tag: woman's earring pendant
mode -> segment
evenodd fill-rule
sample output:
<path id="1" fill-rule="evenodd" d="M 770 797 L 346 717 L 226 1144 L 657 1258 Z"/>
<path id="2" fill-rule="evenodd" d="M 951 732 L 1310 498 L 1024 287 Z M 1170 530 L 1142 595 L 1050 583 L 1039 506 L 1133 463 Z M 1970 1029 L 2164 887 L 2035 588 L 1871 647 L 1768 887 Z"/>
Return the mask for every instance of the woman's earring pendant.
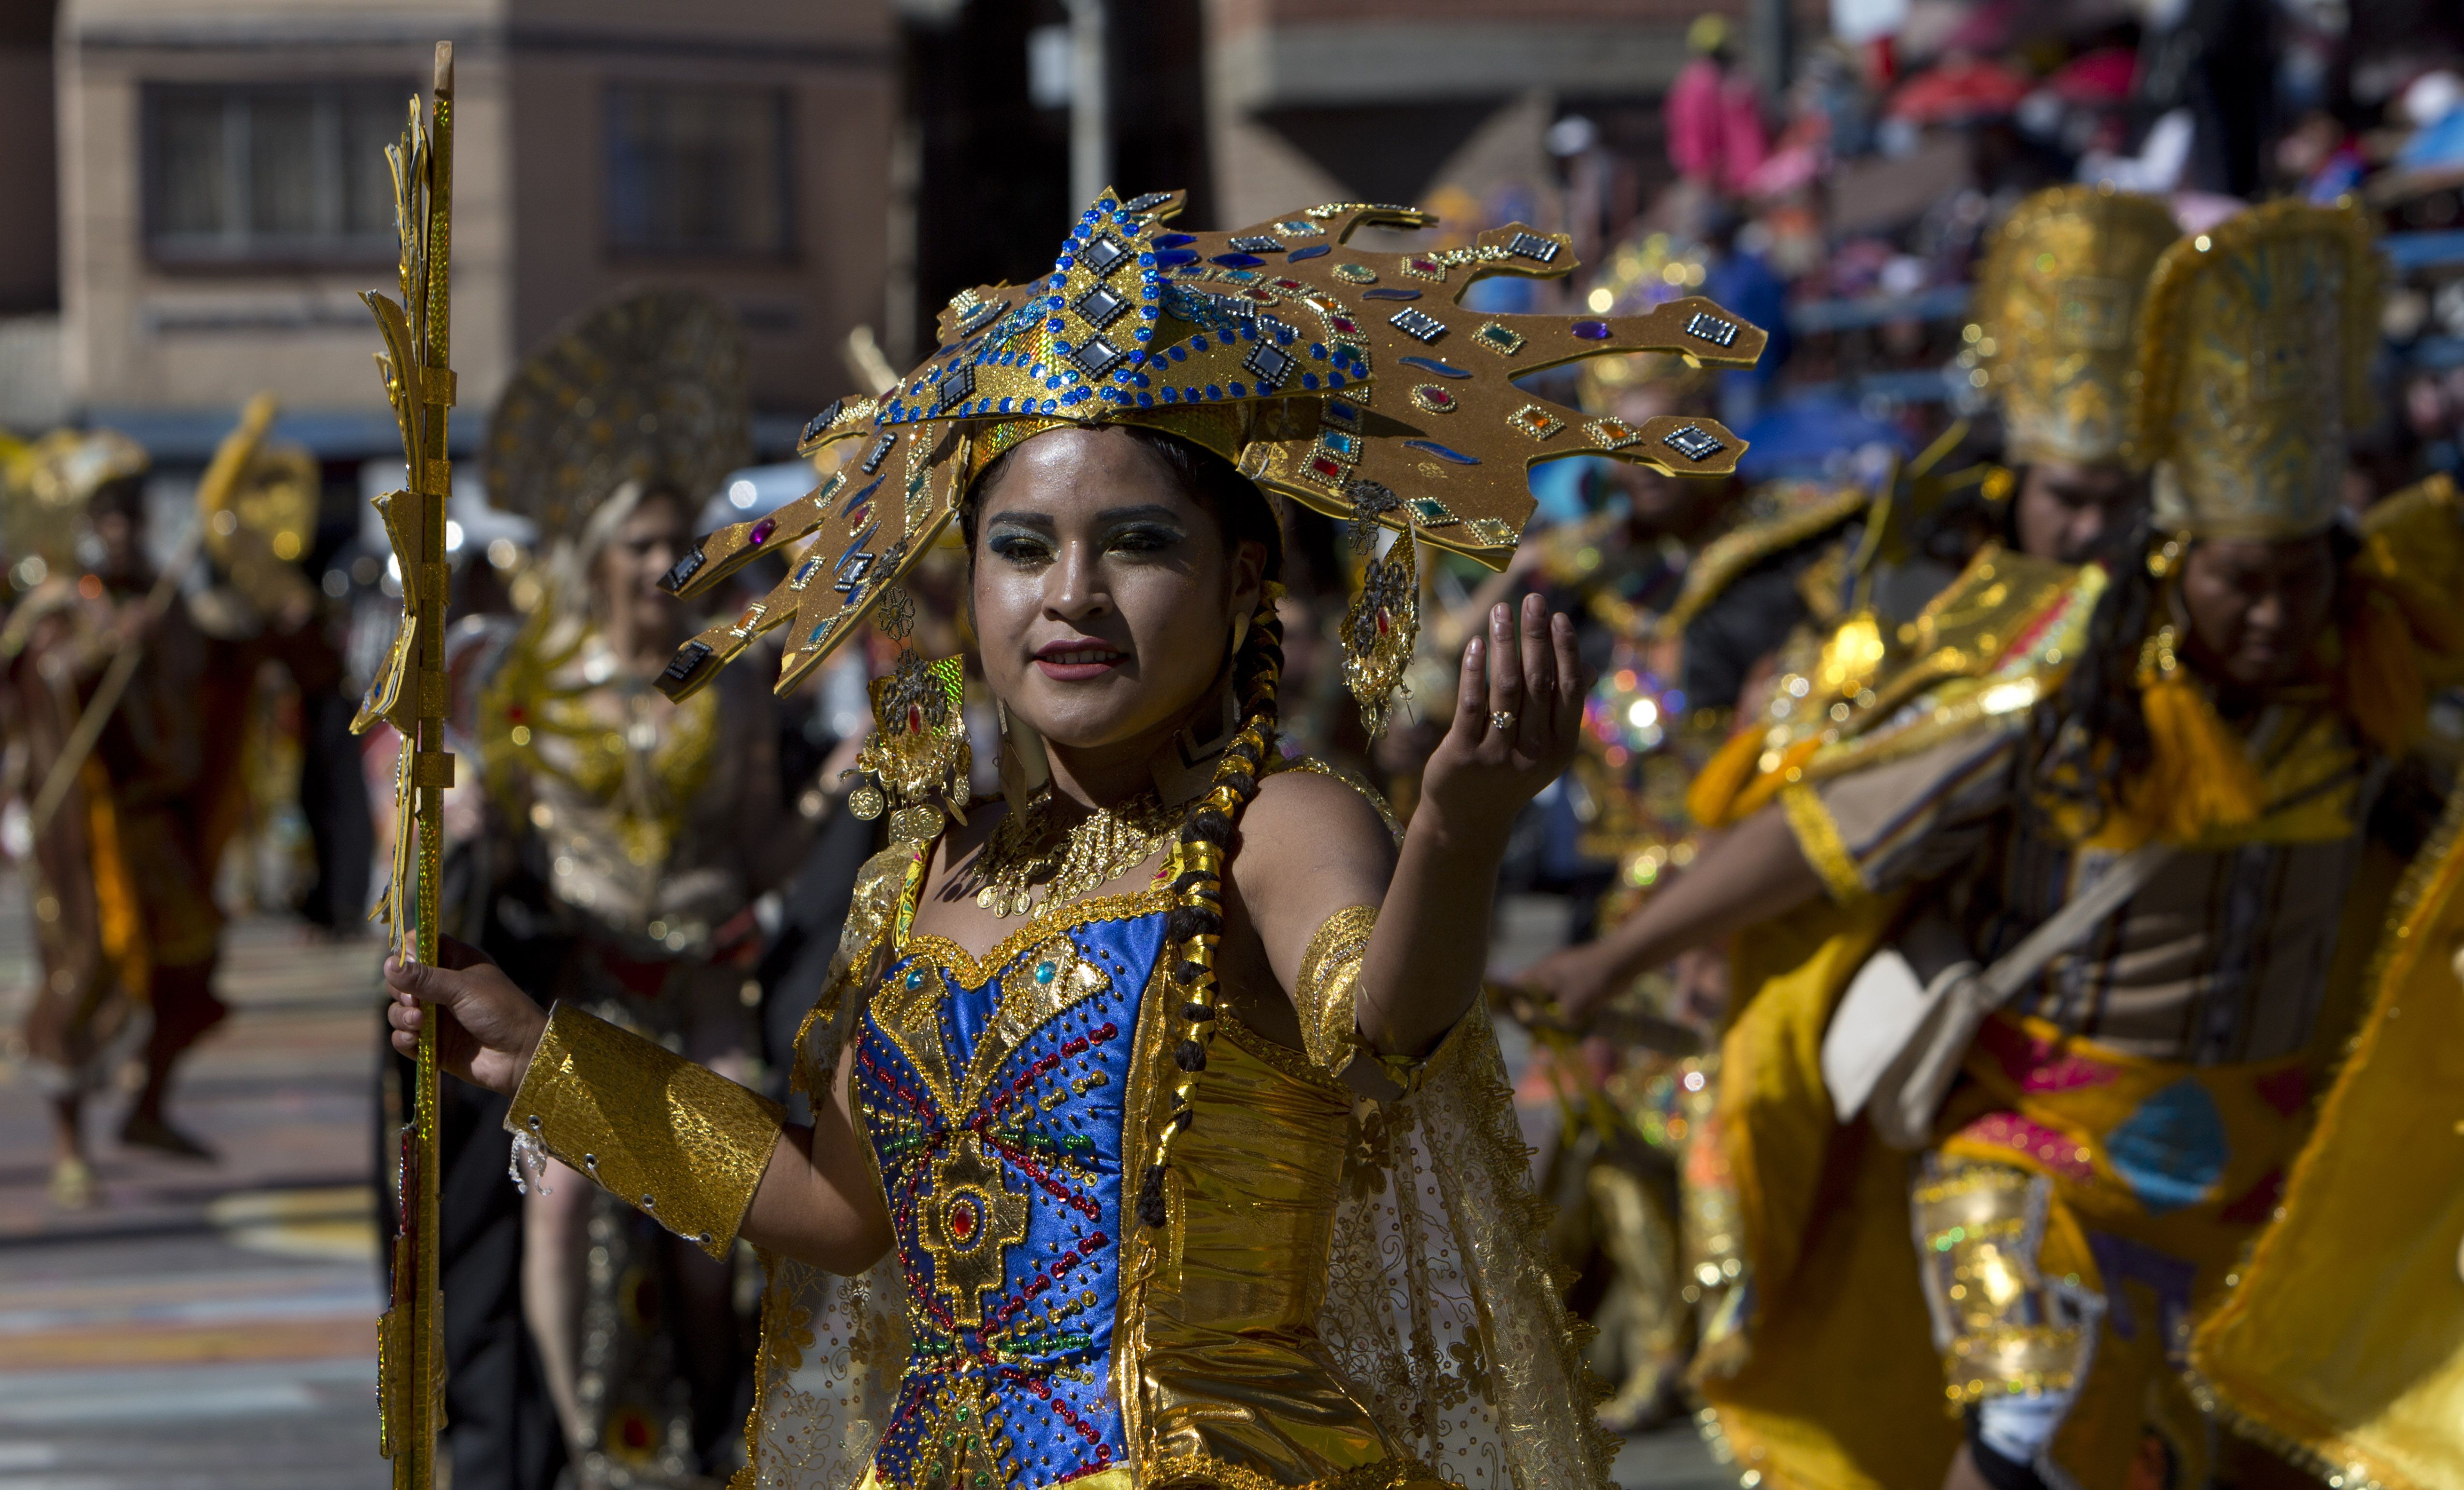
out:
<path id="1" fill-rule="evenodd" d="M 1419 624 L 1417 539 L 1408 525 L 1395 534 L 1384 556 L 1375 555 L 1373 547 L 1381 525 L 1365 516 L 1354 518 L 1356 539 L 1372 550 L 1363 568 L 1359 592 L 1344 617 L 1342 628 L 1346 680 L 1359 709 L 1364 726 L 1373 740 L 1385 730 L 1396 691 L 1401 688 L 1414 654 Z"/>
<path id="2" fill-rule="evenodd" d="M 868 778 L 849 795 L 849 809 L 868 821 L 892 807 L 892 835 L 901 839 L 930 837 L 947 814 L 961 821 L 970 798 L 971 752 L 963 714 L 964 667 L 958 656 L 928 661 L 913 649 L 902 649 L 891 673 L 869 684 L 875 729 L 859 755 L 853 771 Z"/>

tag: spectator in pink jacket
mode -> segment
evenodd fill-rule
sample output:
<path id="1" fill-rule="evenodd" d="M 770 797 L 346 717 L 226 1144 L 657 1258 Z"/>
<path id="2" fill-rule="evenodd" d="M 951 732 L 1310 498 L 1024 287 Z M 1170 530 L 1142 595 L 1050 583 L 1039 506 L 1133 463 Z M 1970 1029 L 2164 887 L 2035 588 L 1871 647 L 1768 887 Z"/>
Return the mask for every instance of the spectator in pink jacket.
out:
<path id="1" fill-rule="evenodd" d="M 1733 46 L 1728 20 L 1722 15 L 1700 15 L 1688 30 L 1688 46 L 1694 55 L 1679 75 L 1665 100 L 1665 119 L 1671 163 L 1683 177 L 1726 195 L 1742 194 L 1747 179 L 1768 155 L 1768 146 L 1755 91 L 1749 79 L 1733 70 Z"/>

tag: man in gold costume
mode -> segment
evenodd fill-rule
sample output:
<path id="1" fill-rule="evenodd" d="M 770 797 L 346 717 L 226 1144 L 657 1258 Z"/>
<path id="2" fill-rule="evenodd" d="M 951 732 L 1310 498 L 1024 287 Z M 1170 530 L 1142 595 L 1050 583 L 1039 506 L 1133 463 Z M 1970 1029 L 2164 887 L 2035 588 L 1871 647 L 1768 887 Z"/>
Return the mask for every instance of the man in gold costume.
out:
<path id="1" fill-rule="evenodd" d="M 2454 836 L 2433 838 L 2390 918 L 2389 894 L 2421 834 L 2372 814 L 2424 730 L 2426 689 L 2464 670 L 2448 600 L 2464 581 L 2464 517 L 2443 480 L 2381 503 L 2356 532 L 2337 526 L 2347 421 L 2365 417 L 2378 280 L 2359 213 L 2282 203 L 2167 249 L 2147 289 L 2128 427 L 2154 488 L 2153 521 L 2109 569 L 1990 553 L 1893 637 L 1843 626 L 1729 780 L 1696 794 L 1739 826 L 1610 938 L 1592 976 L 1557 984 L 1570 1010 L 1590 1009 L 1620 973 L 1733 931 L 1740 1007 L 1724 1041 L 1721 1137 L 1738 1184 L 1752 1300 L 1741 1350 L 1703 1385 L 1728 1445 L 1762 1482 L 1780 1486 L 2192 1485 L 2266 1474 L 2267 1452 L 2340 1465 L 2367 1412 L 2285 1411 L 2334 1374 L 2315 1343 L 2259 1326 L 2288 1316 L 2281 1285 L 2256 1310 L 2226 1306 L 2245 1247 L 2294 1189 L 2319 1190 L 2310 1103 L 2359 1022 L 2365 1048 L 2421 983 L 2401 953 L 2421 926 L 2453 922 Z M 2348 1070 L 2338 1105 L 2387 1100 Z M 2211 1330 L 2238 1320 L 2240 1359 L 2216 1353 Z M 2285 1214 L 2335 1238 L 2336 1219 L 2298 1204 Z M 2231 1374 L 2221 1424 L 2202 1377 Z"/>
<path id="2" fill-rule="evenodd" d="M 650 687 L 684 633 L 685 614 L 656 582 L 689 543 L 700 504 L 746 456 L 749 417 L 741 334 L 726 308 L 693 295 L 646 292 L 599 308 L 566 328 L 516 372 L 489 423 L 487 476 L 493 504 L 537 521 L 547 550 L 538 603 L 519 623 L 467 630 L 458 641 L 492 819 L 509 851 L 492 857 L 496 876 L 530 863 L 543 882 L 548 925 L 530 929 L 561 946 L 552 995 L 743 1078 L 760 1048 L 753 964 L 759 949 L 753 902 L 792 869 L 803 848 L 802 820 L 782 805 L 773 701 L 748 670 L 677 709 Z M 737 1394 L 749 1365 L 738 1342 L 734 1264 L 676 1245 L 565 1167 L 550 1162 L 530 1186 L 524 1219 L 523 1307 L 583 1486 L 687 1486 L 734 1469 Z"/>
<path id="3" fill-rule="evenodd" d="M 1584 848 L 1617 864 L 1597 919 L 1614 927 L 1695 856 L 1705 833 L 1740 815 L 1711 788 L 1736 791 L 1740 754 L 1759 755 L 1758 732 L 1743 732 L 1698 793 L 1687 789 L 1728 734 L 1739 702 L 1788 717 L 1825 638 L 1845 624 L 1861 635 L 1912 620 L 1982 547 L 2075 563 L 2138 513 L 2146 483 L 2122 458 L 2134 314 L 2156 258 L 2177 235 L 2169 210 L 2157 200 L 2069 186 L 2032 195 L 1999 226 L 1983 262 L 1969 358 L 1997 394 L 2008 467 L 1950 467 L 1964 426 L 1901 470 L 1881 492 L 1804 480 L 1767 483 L 1701 524 L 1692 544 L 1662 543 L 1661 594 L 1595 586 L 1588 604 L 1617 639 L 1587 711 L 1585 751 L 1573 773 L 1587 816 Z M 1671 1386 L 1683 1362 L 1689 1307 L 1711 1364 L 1735 1327 L 1743 1262 L 1737 1203 L 1719 1138 L 1716 1053 L 1672 1055 L 1637 1048 L 1611 1068 L 1573 1153 L 1619 1148 L 1638 1162 L 1589 1169 L 1583 1180 L 1589 1231 L 1572 1240 L 1600 1249 L 1614 1271 L 1598 1318 L 1628 1369 L 1608 1413 L 1628 1421 Z M 1716 1027 L 1727 992 L 1724 969 L 1706 952 L 1681 956 L 1661 1012 Z M 1687 372 L 1629 360 L 1585 372 L 1595 398 L 1683 397 Z M 1540 988 L 1599 955 L 1591 945 L 1553 957 L 1528 975 Z M 1619 258 L 1616 296 L 1662 280 L 1660 265 Z M 1702 501 L 1702 485 L 1658 478 L 1679 500 Z M 1559 542 L 1546 552 L 1592 555 L 1607 545 Z M 1638 470 L 1619 476 L 1630 490 L 1656 477 Z"/>

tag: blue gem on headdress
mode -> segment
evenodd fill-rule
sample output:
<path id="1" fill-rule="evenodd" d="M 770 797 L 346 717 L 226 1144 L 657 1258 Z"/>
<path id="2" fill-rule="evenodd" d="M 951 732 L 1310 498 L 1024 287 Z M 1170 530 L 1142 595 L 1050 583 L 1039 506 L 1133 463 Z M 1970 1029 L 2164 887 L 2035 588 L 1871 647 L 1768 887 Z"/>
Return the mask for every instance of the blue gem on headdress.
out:
<path id="1" fill-rule="evenodd" d="M 1419 298 L 1421 293 L 1416 289 L 1387 287 L 1368 290 L 1363 295 L 1363 299 L 1374 300 L 1412 301 Z"/>
<path id="2" fill-rule="evenodd" d="M 1147 327 L 1139 327 L 1134 330 L 1134 339 L 1140 341 L 1145 341 L 1151 340 L 1154 334 L 1153 328 Z"/>
<path id="3" fill-rule="evenodd" d="M 1357 407 L 1348 403 L 1326 405 L 1320 413 L 1322 421 L 1352 427 L 1357 427 L 1359 413 Z"/>
<path id="4" fill-rule="evenodd" d="M 1422 440 L 1406 440 L 1401 443 L 1403 448 L 1421 450 L 1456 464 L 1464 465 L 1481 465 L 1480 458 L 1458 451 L 1434 442 Z"/>
<path id="5" fill-rule="evenodd" d="M 1272 344 L 1263 342 L 1253 347 L 1243 360 L 1243 366 L 1256 376 L 1263 387 L 1269 391 L 1279 390 L 1290 375 L 1295 365 L 1294 359 Z"/>
<path id="6" fill-rule="evenodd" d="M 1193 352 L 1204 352 L 1208 347 L 1208 343 L 1204 335 L 1200 334 L 1192 337 L 1185 344 L 1188 349 Z"/>
<path id="7" fill-rule="evenodd" d="M 1244 269 L 1262 265 L 1265 261 L 1256 255 L 1243 252 L 1229 252 L 1214 256 L 1212 262 L 1226 268 L 1237 269 Z"/>
<path id="8" fill-rule="evenodd" d="M 1080 254 L 1087 266 L 1098 276 L 1107 275 L 1125 259 L 1132 256 L 1132 252 L 1109 233 L 1102 233 L 1089 240 Z"/>
<path id="9" fill-rule="evenodd" d="M 1196 263 L 1199 256 L 1193 250 L 1175 250 L 1167 252 L 1160 252 L 1155 254 L 1155 267 L 1162 269 L 1176 268 Z"/>
<path id="10" fill-rule="evenodd" d="M 1605 340 L 1611 336 L 1611 328 L 1604 321 L 1592 319 L 1574 321 L 1568 329 L 1576 337 L 1587 340 Z"/>
<path id="11" fill-rule="evenodd" d="M 1246 396 L 1244 385 L 1241 381 L 1229 381 L 1226 385 L 1229 396 L 1237 399 Z"/>
<path id="12" fill-rule="evenodd" d="M 1154 249 L 1162 250 L 1181 248 L 1196 241 L 1194 235 L 1181 232 L 1168 232 L 1155 235 L 1152 241 Z"/>
<path id="13" fill-rule="evenodd" d="M 1141 407 L 1152 407 L 1155 402 L 1154 394 L 1142 391 L 1135 396 Z"/>
<path id="14" fill-rule="evenodd" d="M 1425 343 L 1433 343 L 1444 337 L 1449 329 L 1444 323 L 1418 309 L 1406 308 L 1389 318 L 1390 323 L 1406 335 Z"/>
<path id="15" fill-rule="evenodd" d="M 1552 262 L 1562 246 L 1555 240 L 1525 231 L 1518 231 L 1506 247 L 1509 253 L 1546 263 Z"/>
<path id="16" fill-rule="evenodd" d="M 1726 449 L 1726 444 L 1695 425 L 1689 424 L 1664 436 L 1661 442 L 1684 456 L 1690 461 L 1699 463 Z"/>
<path id="17" fill-rule="evenodd" d="M 1348 459 L 1356 459 L 1360 444 L 1356 436 L 1332 430 L 1321 430 L 1320 442 L 1323 447 Z"/>
<path id="18" fill-rule="evenodd" d="M 1264 235 L 1241 235 L 1230 238 L 1228 242 L 1230 248 L 1245 254 L 1258 254 L 1283 252 L 1285 247 L 1278 239 Z"/>
<path id="19" fill-rule="evenodd" d="M 1329 245 L 1320 244 L 1309 246 L 1291 251 L 1287 256 L 1287 262 L 1293 262 L 1324 255 L 1331 251 Z"/>
<path id="20" fill-rule="evenodd" d="M 1407 356 L 1397 359 L 1398 362 L 1404 365 L 1416 367 L 1451 379 L 1463 379 L 1473 377 L 1472 373 L 1438 359 L 1419 356 Z"/>
<path id="21" fill-rule="evenodd" d="M 1057 402 L 1049 397 L 1041 401 L 1038 412 L 1045 414 L 1051 414 L 1057 411 Z"/>
<path id="22" fill-rule="evenodd" d="M 1318 376 L 1313 372 L 1304 372 L 1302 376 L 1302 383 L 1305 389 L 1313 390 L 1319 385 Z"/>
<path id="23" fill-rule="evenodd" d="M 1139 263 L 1142 268 L 1153 268 L 1155 261 L 1155 256 L 1152 252 L 1142 252 L 1139 256 Z"/>
<path id="24" fill-rule="evenodd" d="M 1047 320 L 1045 328 L 1048 332 L 1056 334 L 1063 332 L 1066 328 L 1065 324 L 1057 316 Z"/>
<path id="25" fill-rule="evenodd" d="M 1341 373 L 1330 373 L 1328 376 L 1327 384 L 1330 389 L 1339 390 L 1346 385 L 1346 379 Z"/>
<path id="26" fill-rule="evenodd" d="M 1173 345 L 1168 350 L 1171 357 L 1175 362 L 1184 361 L 1189 353 L 1185 343 Z"/>

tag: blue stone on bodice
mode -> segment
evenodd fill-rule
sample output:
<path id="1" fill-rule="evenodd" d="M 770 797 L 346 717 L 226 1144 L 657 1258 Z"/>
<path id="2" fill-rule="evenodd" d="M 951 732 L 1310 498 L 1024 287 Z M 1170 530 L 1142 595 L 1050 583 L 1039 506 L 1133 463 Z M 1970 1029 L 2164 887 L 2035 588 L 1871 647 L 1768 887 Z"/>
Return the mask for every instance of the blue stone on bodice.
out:
<path id="1" fill-rule="evenodd" d="M 883 1482 L 902 1486 L 974 1484 L 976 1469 L 1003 1467 L 988 1483 L 1045 1486 L 1126 1459 L 1126 1442 L 1107 1380 L 1120 1290 L 1118 1254 L 1128 1214 L 1121 1143 L 1140 1004 L 1163 944 L 1164 914 L 1149 901 L 1121 897 L 1110 909 L 1145 913 L 1014 937 L 980 967 L 951 943 L 915 937 L 878 983 L 858 1028 L 851 1097 L 878 1161 L 904 1276 L 913 1346 L 895 1408 L 874 1460 Z"/>

